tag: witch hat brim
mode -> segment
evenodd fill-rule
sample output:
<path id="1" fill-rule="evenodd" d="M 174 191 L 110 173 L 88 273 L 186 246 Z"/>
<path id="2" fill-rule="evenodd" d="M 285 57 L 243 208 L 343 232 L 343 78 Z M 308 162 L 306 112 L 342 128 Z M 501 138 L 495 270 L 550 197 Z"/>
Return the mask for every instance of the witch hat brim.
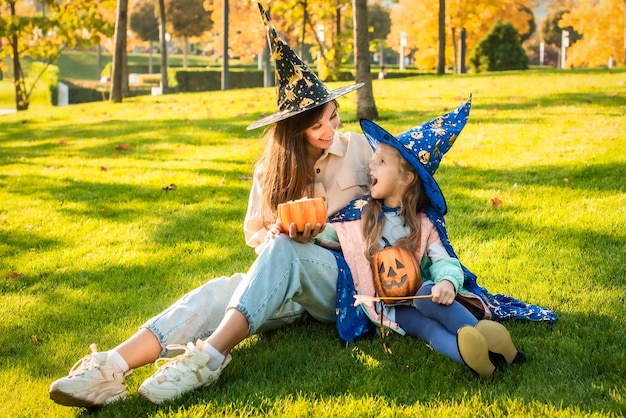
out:
<path id="1" fill-rule="evenodd" d="M 269 14 L 263 8 L 259 2 L 258 4 L 262 18 L 266 27 L 268 39 L 275 62 L 276 68 L 275 72 L 276 80 L 278 112 L 269 115 L 251 124 L 246 128 L 249 130 L 264 126 L 283 120 L 327 103 L 361 87 L 365 84 L 359 83 L 330 91 L 317 76 L 301 59 L 284 40 L 271 22 Z"/>

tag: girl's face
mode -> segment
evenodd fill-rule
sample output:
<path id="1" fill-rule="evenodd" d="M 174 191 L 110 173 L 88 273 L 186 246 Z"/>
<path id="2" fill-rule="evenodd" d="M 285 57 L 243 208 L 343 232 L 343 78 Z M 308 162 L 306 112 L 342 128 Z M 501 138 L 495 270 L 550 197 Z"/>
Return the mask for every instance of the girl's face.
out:
<path id="1" fill-rule="evenodd" d="M 376 199 L 383 200 L 384 206 L 394 207 L 398 207 L 402 201 L 402 197 L 413 178 L 413 173 L 409 172 L 403 172 L 401 168 L 401 157 L 397 151 L 392 147 L 384 144 L 379 144 L 369 165 L 371 182 L 370 192 L 372 197 Z"/>
<path id="2" fill-rule="evenodd" d="M 324 110 L 321 118 L 305 131 L 305 136 L 307 143 L 307 150 L 310 155 L 315 158 L 319 157 L 323 151 L 328 149 L 333 144 L 334 134 L 340 123 L 340 121 L 336 105 L 333 101 L 332 101 L 324 105 Z"/>

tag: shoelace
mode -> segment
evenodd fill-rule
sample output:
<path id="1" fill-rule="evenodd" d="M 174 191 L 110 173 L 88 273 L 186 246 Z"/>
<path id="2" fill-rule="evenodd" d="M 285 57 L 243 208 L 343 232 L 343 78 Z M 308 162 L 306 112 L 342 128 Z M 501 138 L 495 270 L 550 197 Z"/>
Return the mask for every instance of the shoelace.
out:
<path id="1" fill-rule="evenodd" d="M 84 357 L 76 362 L 71 369 L 69 373 L 70 377 L 76 376 L 81 374 L 85 371 L 92 370 L 95 362 L 97 350 L 96 344 L 91 344 L 90 348 L 92 352 L 91 354 Z"/>
<path id="2" fill-rule="evenodd" d="M 177 344 L 174 344 L 166 346 L 167 350 L 184 350 L 185 352 L 173 358 L 169 357 L 162 357 L 158 358 L 155 362 L 155 367 L 164 374 L 168 373 L 169 370 L 175 370 L 174 374 L 178 374 L 179 370 L 177 366 L 180 362 L 180 360 L 184 360 L 190 356 L 191 350 L 188 346 L 184 345 Z M 165 364 L 158 364 L 164 362 L 165 360 Z"/>

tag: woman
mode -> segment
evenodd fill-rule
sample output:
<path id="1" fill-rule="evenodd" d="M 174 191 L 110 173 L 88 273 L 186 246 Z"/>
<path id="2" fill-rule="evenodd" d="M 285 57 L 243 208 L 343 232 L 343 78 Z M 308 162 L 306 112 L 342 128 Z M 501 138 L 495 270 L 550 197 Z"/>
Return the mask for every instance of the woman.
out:
<path id="1" fill-rule="evenodd" d="M 242 305 L 255 319 L 251 333 L 265 331 L 296 322 L 306 315 L 325 321 L 334 321 L 335 283 L 337 279 L 337 267 L 335 258 L 330 251 L 311 243 L 324 225 L 308 225 L 303 233 L 296 233 L 295 224 L 283 227 L 276 223 L 276 207 L 280 202 L 305 197 L 325 197 L 329 215 L 367 191 L 368 187 L 367 167 L 372 154 L 371 147 L 362 135 L 354 133 L 340 134 L 334 130 L 341 124 L 335 99 L 363 85 L 358 84 L 330 91 L 278 35 L 265 12 L 261 10 L 277 62 L 278 104 L 279 111 L 252 124 L 249 129 L 274 124 L 267 132 L 268 143 L 264 154 L 256 168 L 244 226 L 247 243 L 255 248 L 259 256 L 248 273 L 214 279 L 184 296 L 163 312 L 146 322 L 135 334 L 112 350 L 101 352 L 92 344 L 92 353 L 77 362 L 68 375 L 53 382 L 50 388 L 50 398 L 61 405 L 88 407 L 101 406 L 126 398 L 125 378 L 133 369 L 153 362 L 170 350 L 185 348 L 188 352 L 162 367 L 141 386 L 140 392 L 152 401 L 158 403 L 215 381 L 231 358 L 220 353 L 223 349 L 209 344 L 180 346 L 191 341 L 201 341 L 212 334 L 224 316 L 231 294 L 237 302 L 254 281 L 261 291 L 254 294 L 250 305 Z M 301 276 L 307 287 L 306 293 L 293 288 L 281 296 L 268 286 L 280 269 L 289 270 L 295 284 Z M 254 303 L 273 297 L 261 313 Z M 227 332 L 241 332 L 236 328 L 229 328 Z M 157 384 L 157 389 L 150 390 L 152 384 Z M 281 231 L 289 233 L 275 236 Z"/>

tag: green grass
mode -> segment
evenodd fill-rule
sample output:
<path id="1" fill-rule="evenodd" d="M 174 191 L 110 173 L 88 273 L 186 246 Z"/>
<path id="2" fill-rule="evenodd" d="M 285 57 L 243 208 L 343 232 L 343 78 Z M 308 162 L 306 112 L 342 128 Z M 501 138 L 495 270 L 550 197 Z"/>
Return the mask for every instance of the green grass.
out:
<path id="1" fill-rule="evenodd" d="M 473 92 L 473 105 L 468 125 L 436 173 L 449 205 L 448 229 L 459 258 L 489 290 L 554 309 L 559 319 L 555 325 L 508 321 L 508 328 L 529 361 L 486 381 L 477 380 L 469 371 L 428 349 L 422 341 L 393 335 L 388 339 L 396 355 L 385 355 L 378 338 L 361 340 L 351 349 L 341 345 L 333 326 L 313 322 L 250 339 L 234 349 L 233 360 L 216 386 L 196 391 L 164 406 L 151 405 L 137 394 L 137 386 L 155 370 L 150 365 L 137 370 L 128 378 L 129 400 L 92 413 L 102 417 L 277 416 L 549 416 L 553 417 L 622 416 L 626 413 L 626 266 L 626 71 L 536 71 L 375 81 L 374 90 L 382 126 L 397 133 L 452 109 Z M 248 269 L 255 252 L 244 244 L 242 226 L 254 162 L 264 146 L 257 131 L 245 132 L 247 125 L 275 107 L 274 88 L 128 99 L 121 104 L 96 103 L 57 108 L 33 105 L 29 111 L 0 116 L 0 408 L 0 416 L 85 416 L 86 411 L 58 406 L 48 399 L 48 384 L 67 373 L 92 342 L 107 350 L 133 334 L 139 325 L 208 279 Z M 354 94 L 340 99 L 345 129 L 356 130 Z M 179 188 L 171 193 L 161 189 L 172 182 Z M 497 197 L 503 202 L 497 211 L 490 202 Z"/>

